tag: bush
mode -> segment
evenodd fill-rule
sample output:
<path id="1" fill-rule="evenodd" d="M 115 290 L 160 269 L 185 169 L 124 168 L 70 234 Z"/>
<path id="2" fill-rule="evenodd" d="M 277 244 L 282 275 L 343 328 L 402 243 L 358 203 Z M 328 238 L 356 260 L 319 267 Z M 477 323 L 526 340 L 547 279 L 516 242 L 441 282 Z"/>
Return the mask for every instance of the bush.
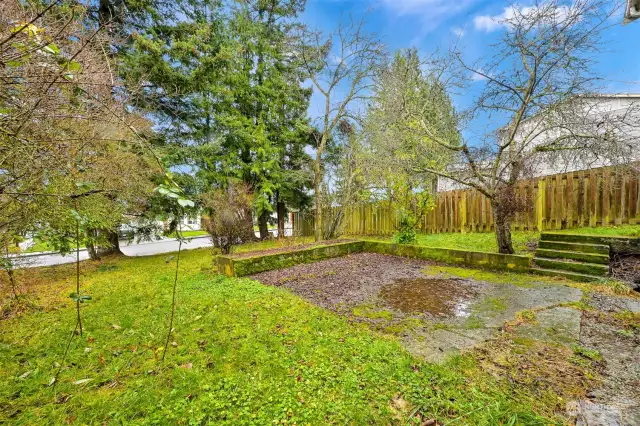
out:
<path id="1" fill-rule="evenodd" d="M 253 197 L 249 187 L 245 184 L 234 184 L 225 189 L 216 189 L 206 194 L 203 198 L 204 204 L 210 215 L 205 228 L 212 238 L 214 246 L 220 248 L 223 254 L 229 254 L 233 246 L 255 239 L 251 213 Z"/>
<path id="2" fill-rule="evenodd" d="M 415 229 L 418 221 L 418 218 L 414 215 L 403 210 L 401 210 L 399 214 L 398 225 L 397 231 L 394 233 L 393 240 L 395 243 L 402 244 L 413 244 L 417 243 L 417 234 Z"/>

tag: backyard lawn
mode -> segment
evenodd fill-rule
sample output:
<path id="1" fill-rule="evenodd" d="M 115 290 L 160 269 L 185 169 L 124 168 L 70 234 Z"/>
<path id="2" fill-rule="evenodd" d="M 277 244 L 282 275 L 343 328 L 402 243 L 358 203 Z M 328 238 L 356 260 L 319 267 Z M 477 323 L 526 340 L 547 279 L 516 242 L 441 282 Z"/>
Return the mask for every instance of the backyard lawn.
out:
<path id="1" fill-rule="evenodd" d="M 491 232 L 486 233 L 450 233 L 428 234 L 418 234 L 418 240 L 417 244 L 431 247 L 456 249 L 472 251 L 497 252 L 497 246 L 495 234 Z M 532 231 L 513 231 L 512 236 L 514 249 L 517 254 L 527 255 L 532 253 L 532 249 L 539 238 L 539 233 Z M 363 236 L 363 238 L 387 241 L 391 241 L 392 237 Z"/>
<path id="2" fill-rule="evenodd" d="M 640 225 L 634 225 L 624 224 L 626 225 L 591 227 L 574 228 L 565 230 L 549 231 L 550 232 L 568 233 L 584 235 L 613 236 L 629 236 L 636 237 L 640 236 Z"/>
<path id="3" fill-rule="evenodd" d="M 83 305 L 84 335 L 72 338 L 67 357 L 63 356 L 76 316 L 69 294 L 74 291 L 73 276 L 74 264 L 19 272 L 18 277 L 26 289 L 28 306 L 17 307 L 9 294 L 3 294 L 3 319 L 0 325 L 0 423 L 25 424 L 207 424 L 416 424 L 435 419 L 456 424 L 546 424 L 563 422 L 562 386 L 542 386 L 539 377 L 535 382 L 506 379 L 495 371 L 489 373 L 481 360 L 494 358 L 489 350 L 453 357 L 443 365 L 431 364 L 408 354 L 395 336 L 378 333 L 369 327 L 311 304 L 284 288 L 264 285 L 251 279 L 230 279 L 214 273 L 210 249 L 186 250 L 181 257 L 174 335 L 163 363 L 161 359 L 168 320 L 175 260 L 165 255 L 139 258 L 116 257 L 82 264 L 82 287 L 93 298 Z M 521 342 L 522 346 L 509 342 L 509 353 L 529 354 L 530 343 Z M 583 359 L 584 377 L 589 375 L 589 359 Z M 56 384 L 51 382 L 60 368 Z M 582 384 L 575 392 L 585 392 Z"/>
<path id="4" fill-rule="evenodd" d="M 466 250 L 471 251 L 497 252 L 497 246 L 495 233 L 490 232 L 486 233 L 449 233 L 427 234 L 418 234 L 418 240 L 417 244 L 432 247 Z M 565 230 L 549 230 L 548 232 L 570 233 L 584 235 L 613 236 L 640 236 L 640 225 L 621 225 L 617 226 L 572 228 Z M 536 244 L 540 237 L 540 233 L 535 231 L 512 231 L 513 246 L 516 254 L 525 255 L 532 255 L 535 248 Z M 363 236 L 363 238 L 387 241 L 393 240 L 391 237 Z"/>

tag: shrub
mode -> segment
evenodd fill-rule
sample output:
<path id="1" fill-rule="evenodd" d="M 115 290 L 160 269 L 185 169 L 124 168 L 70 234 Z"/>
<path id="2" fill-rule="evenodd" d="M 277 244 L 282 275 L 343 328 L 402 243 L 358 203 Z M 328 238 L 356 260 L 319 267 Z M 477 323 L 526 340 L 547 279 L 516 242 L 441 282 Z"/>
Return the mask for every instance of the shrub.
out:
<path id="1" fill-rule="evenodd" d="M 418 218 L 413 214 L 404 210 L 400 210 L 399 214 L 397 230 L 393 236 L 393 242 L 400 244 L 412 244 L 417 243 L 417 234 L 415 229 L 418 222 Z"/>
<path id="2" fill-rule="evenodd" d="M 204 195 L 203 199 L 205 207 L 209 213 L 209 220 L 206 225 L 206 229 L 212 238 L 214 246 L 220 248 L 223 254 L 229 254 L 233 246 L 255 239 L 251 213 L 253 197 L 249 187 L 245 184 L 238 183 L 229 186 L 225 189 L 216 189 Z"/>

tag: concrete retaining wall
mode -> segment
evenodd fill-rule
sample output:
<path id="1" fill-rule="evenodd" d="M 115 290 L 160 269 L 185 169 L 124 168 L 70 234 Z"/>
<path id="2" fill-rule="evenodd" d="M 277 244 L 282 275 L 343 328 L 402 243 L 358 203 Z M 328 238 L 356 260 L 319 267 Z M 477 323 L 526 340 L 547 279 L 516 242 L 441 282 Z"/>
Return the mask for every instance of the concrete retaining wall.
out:
<path id="1" fill-rule="evenodd" d="M 451 264 L 459 264 L 481 268 L 490 269 L 510 270 L 521 272 L 529 272 L 532 262 L 530 257 L 524 256 L 484 252 L 475 252 L 460 250 L 441 248 L 437 248 L 413 245 L 402 245 L 391 243 L 375 241 L 364 241 L 363 251 L 387 254 L 441 262 Z"/>
<path id="2" fill-rule="evenodd" d="M 364 244 L 362 241 L 351 241 L 349 242 L 313 247 L 307 249 L 295 250 L 289 252 L 251 256 L 253 257 L 236 258 L 229 256 L 219 256 L 217 261 L 218 267 L 218 271 L 228 276 L 245 276 L 276 269 L 286 268 L 297 264 L 314 262 L 319 260 L 347 255 L 352 253 L 361 252 Z"/>
<path id="3" fill-rule="evenodd" d="M 314 262 L 319 260 L 341 256 L 364 251 L 385 254 L 435 261 L 444 263 L 464 265 L 487 269 L 509 270 L 520 272 L 528 272 L 531 267 L 531 258 L 526 256 L 511 255 L 483 252 L 472 252 L 461 250 L 428 247 L 413 245 L 402 245 L 391 243 L 365 240 L 328 245 L 282 253 L 268 254 L 242 258 L 235 258 L 231 256 L 221 256 L 217 258 L 218 271 L 228 276 L 246 276 L 261 272 L 293 266 L 297 264 Z"/>

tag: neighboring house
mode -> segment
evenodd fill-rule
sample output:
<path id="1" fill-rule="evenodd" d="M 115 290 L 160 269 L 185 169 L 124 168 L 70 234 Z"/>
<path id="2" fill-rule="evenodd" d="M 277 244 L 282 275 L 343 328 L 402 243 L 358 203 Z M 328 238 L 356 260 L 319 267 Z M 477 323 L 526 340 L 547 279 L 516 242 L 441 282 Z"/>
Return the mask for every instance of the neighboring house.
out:
<path id="1" fill-rule="evenodd" d="M 181 225 L 182 231 L 197 231 L 202 229 L 201 222 L 201 214 L 197 214 L 193 216 L 185 216 L 182 220 Z"/>
<path id="2" fill-rule="evenodd" d="M 624 16 L 623 23 L 626 24 L 631 22 L 640 18 L 640 0 L 627 0 L 627 3 Z"/>
<path id="3" fill-rule="evenodd" d="M 637 112 L 640 107 L 640 94 L 609 94 L 594 96 L 586 99 L 585 105 L 588 110 L 585 115 L 578 114 L 574 124 L 579 134 L 580 127 L 591 127 L 595 125 L 598 130 L 607 131 L 608 122 L 613 124 L 618 129 L 623 126 L 620 122 L 626 114 L 633 114 L 637 117 L 634 121 L 626 117 L 624 122 L 638 122 L 638 127 L 625 126 L 626 140 L 614 148 L 603 146 L 601 153 L 593 153 L 589 151 L 572 150 L 540 153 L 536 158 L 538 159 L 527 172 L 528 177 L 538 177 L 627 163 L 640 160 L 640 117 Z M 538 133 L 529 143 L 531 149 L 541 146 L 551 139 L 567 133 L 560 130 L 555 129 Z M 466 186 L 445 178 L 439 177 L 437 187 L 439 192 L 466 188 Z M 531 133 L 536 126 L 535 117 L 522 124 L 518 134 Z M 455 165 L 450 169 L 455 172 Z M 619 152 L 611 152 L 615 149 Z"/>
<path id="4" fill-rule="evenodd" d="M 137 232 L 142 228 L 148 228 L 150 224 L 149 223 L 137 218 L 132 218 L 130 221 L 119 226 L 119 234 L 123 237 L 130 235 L 135 232 Z M 200 213 L 192 216 L 184 216 L 180 224 L 182 231 L 197 231 L 202 230 L 201 217 Z M 159 235 L 168 230 L 168 223 L 161 220 L 155 220 L 152 225 L 155 229 L 154 233 Z"/>

